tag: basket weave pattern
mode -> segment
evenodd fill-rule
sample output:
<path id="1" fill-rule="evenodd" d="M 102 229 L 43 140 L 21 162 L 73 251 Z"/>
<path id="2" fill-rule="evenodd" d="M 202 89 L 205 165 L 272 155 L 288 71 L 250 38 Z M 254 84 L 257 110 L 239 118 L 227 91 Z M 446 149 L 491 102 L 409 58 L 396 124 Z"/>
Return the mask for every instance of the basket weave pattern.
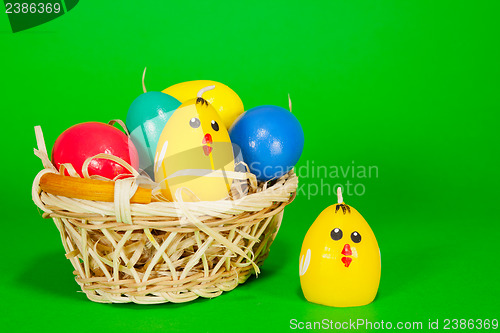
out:
<path id="1" fill-rule="evenodd" d="M 42 191 L 39 186 L 40 178 L 46 173 L 57 173 L 47 156 L 43 140 L 35 152 L 41 158 L 45 168 L 35 177 L 32 194 L 34 202 L 44 213 L 45 218 L 52 218 L 60 233 L 66 256 L 71 262 L 75 270 L 76 280 L 89 299 L 98 302 L 110 302 L 119 303 L 132 302 L 145 304 L 171 302 L 187 302 L 200 297 L 212 298 L 232 289 L 244 282 L 251 274 L 260 272 L 259 268 L 269 253 L 269 249 L 278 231 L 282 219 L 284 207 L 294 199 L 298 182 L 297 175 L 292 171 L 282 177 L 271 186 L 261 183 L 255 192 L 234 200 L 223 200 L 211 202 L 153 202 L 149 204 L 131 204 L 129 200 L 137 188 L 134 177 L 115 181 L 115 202 L 92 201 L 53 195 Z"/>

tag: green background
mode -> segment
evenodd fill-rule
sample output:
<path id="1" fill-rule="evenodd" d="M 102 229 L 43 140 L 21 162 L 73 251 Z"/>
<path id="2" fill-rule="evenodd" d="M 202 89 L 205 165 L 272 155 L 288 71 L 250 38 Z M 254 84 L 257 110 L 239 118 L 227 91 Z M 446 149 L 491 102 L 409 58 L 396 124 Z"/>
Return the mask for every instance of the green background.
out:
<path id="1" fill-rule="evenodd" d="M 474 319 L 499 318 L 499 207 L 498 202 L 500 33 L 498 1 L 375 1 L 164 1 L 144 4 L 137 1 L 81 1 L 72 11 L 53 21 L 23 32 L 12 34 L 6 13 L 0 13 L 2 142 L 2 188 L 0 192 L 3 212 L 0 325 L 16 331 L 170 331 L 289 330 L 291 318 L 299 321 L 364 319 L 374 322 L 422 321 L 426 328 L 429 319 Z M 259 277 L 215 299 L 205 299 L 185 304 L 168 304 L 151 306 L 98 304 L 88 301 L 74 280 L 57 231 L 51 220 L 44 220 L 30 198 L 31 182 L 43 165 L 32 153 L 35 146 L 33 125 L 42 125 L 49 150 L 60 132 L 78 122 L 125 119 L 129 104 L 142 92 L 141 77 L 144 66 L 148 67 L 146 83 L 149 90 L 160 90 L 179 82 L 197 79 L 210 79 L 226 83 L 240 95 L 247 109 L 264 103 L 287 107 L 287 93 L 293 98 L 293 111 L 303 126 L 306 142 L 299 166 L 310 164 L 332 166 L 378 166 L 378 177 L 362 179 L 350 176 L 322 180 L 328 184 L 363 183 L 364 195 L 345 195 L 345 201 L 363 214 L 378 238 L 382 255 L 382 276 L 378 296 L 372 304 L 357 308 L 331 308 L 306 302 L 299 288 L 298 257 L 304 235 L 319 213 L 337 200 L 333 194 L 309 196 L 302 192 L 286 210 L 282 227 Z M 308 175 L 299 180 L 304 187 L 320 184 L 322 179 Z"/>

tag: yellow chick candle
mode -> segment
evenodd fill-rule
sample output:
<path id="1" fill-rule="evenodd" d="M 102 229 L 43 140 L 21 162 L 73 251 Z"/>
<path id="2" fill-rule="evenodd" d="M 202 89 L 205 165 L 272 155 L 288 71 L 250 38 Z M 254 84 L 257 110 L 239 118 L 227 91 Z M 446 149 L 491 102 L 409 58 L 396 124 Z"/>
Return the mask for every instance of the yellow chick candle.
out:
<path id="1" fill-rule="evenodd" d="M 165 126 L 159 140 L 155 156 L 155 181 L 161 184 L 162 194 L 168 199 L 174 201 L 177 189 L 185 188 L 190 191 L 182 191 L 182 200 L 187 201 L 194 201 L 198 200 L 207 201 L 218 200 L 227 198 L 232 180 L 227 176 L 226 171 L 234 171 L 234 159 L 232 146 L 228 132 L 217 112 L 202 96 L 205 92 L 214 88 L 214 86 L 208 86 L 199 91 L 197 97 L 182 104 L 173 114 Z"/>
<path id="2" fill-rule="evenodd" d="M 379 286 L 381 271 L 381 259 L 378 244 L 373 232 L 368 224 L 358 211 L 343 202 L 340 186 L 337 191 L 338 199 L 338 204 L 327 207 L 317 218 L 308 231 L 303 242 L 300 257 L 300 283 L 304 295 L 309 302 L 338 307 L 345 307 L 366 305 L 374 300 Z"/>

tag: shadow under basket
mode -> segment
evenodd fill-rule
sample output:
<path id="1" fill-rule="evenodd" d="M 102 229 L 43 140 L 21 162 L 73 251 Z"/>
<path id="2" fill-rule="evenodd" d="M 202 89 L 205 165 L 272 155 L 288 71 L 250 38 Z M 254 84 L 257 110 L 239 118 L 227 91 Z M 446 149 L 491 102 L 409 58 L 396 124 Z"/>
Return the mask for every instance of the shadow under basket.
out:
<path id="1" fill-rule="evenodd" d="M 45 168 L 36 177 L 33 186 L 33 201 L 44 213 L 43 218 L 52 218 L 60 233 L 66 256 L 72 263 L 77 282 L 90 300 L 97 302 L 125 303 L 130 302 L 146 304 L 173 302 L 177 303 L 191 301 L 199 297 L 212 298 L 245 282 L 251 274 L 259 274 L 259 268 L 268 255 L 270 247 L 280 227 L 285 206 L 294 200 L 298 182 L 297 176 L 292 170 L 272 184 L 259 184 L 255 192 L 234 200 L 224 200 L 209 202 L 152 202 L 148 204 L 130 203 L 131 194 L 134 190 L 134 177 L 115 181 L 115 202 L 107 202 L 78 199 L 47 193 L 40 188 L 40 178 L 47 173 L 58 173 L 47 158 L 45 148 L 40 149 L 35 151 L 44 163 Z"/>

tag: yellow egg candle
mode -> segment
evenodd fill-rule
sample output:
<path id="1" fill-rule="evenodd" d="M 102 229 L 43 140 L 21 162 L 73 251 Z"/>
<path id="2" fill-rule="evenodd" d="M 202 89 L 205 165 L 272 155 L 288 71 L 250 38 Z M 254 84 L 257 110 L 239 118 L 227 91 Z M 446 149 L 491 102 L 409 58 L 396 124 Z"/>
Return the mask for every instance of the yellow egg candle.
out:
<path id="1" fill-rule="evenodd" d="M 214 86 L 214 89 L 206 92 L 204 96 L 207 101 L 213 106 L 222 119 L 224 124 L 228 130 L 236 118 L 244 112 L 244 107 L 242 102 L 238 95 L 229 87 L 219 82 L 208 80 L 196 80 L 176 84 L 163 90 L 162 92 L 174 97 L 181 102 L 191 99 L 193 95 L 201 89 L 208 86 Z"/>
<path id="2" fill-rule="evenodd" d="M 338 187 L 338 204 L 327 207 L 317 218 L 308 231 L 303 242 L 300 257 L 300 282 L 304 295 L 309 302 L 338 307 L 360 306 L 372 302 L 376 296 L 380 280 L 381 270 L 381 259 L 378 244 L 374 234 L 369 225 L 357 210 L 343 203 L 341 189 Z"/>
<path id="3" fill-rule="evenodd" d="M 184 188 L 188 191 L 180 191 L 183 201 L 208 201 L 225 199 L 228 195 L 232 179 L 227 176 L 226 171 L 234 171 L 234 159 L 232 146 L 228 132 L 221 118 L 207 100 L 202 97 L 205 92 L 211 90 L 215 86 L 209 86 L 200 90 L 196 98 L 184 102 L 172 115 L 165 126 L 160 136 L 155 156 L 155 181 L 161 184 L 162 194 L 169 200 L 175 200 L 178 189 Z"/>

